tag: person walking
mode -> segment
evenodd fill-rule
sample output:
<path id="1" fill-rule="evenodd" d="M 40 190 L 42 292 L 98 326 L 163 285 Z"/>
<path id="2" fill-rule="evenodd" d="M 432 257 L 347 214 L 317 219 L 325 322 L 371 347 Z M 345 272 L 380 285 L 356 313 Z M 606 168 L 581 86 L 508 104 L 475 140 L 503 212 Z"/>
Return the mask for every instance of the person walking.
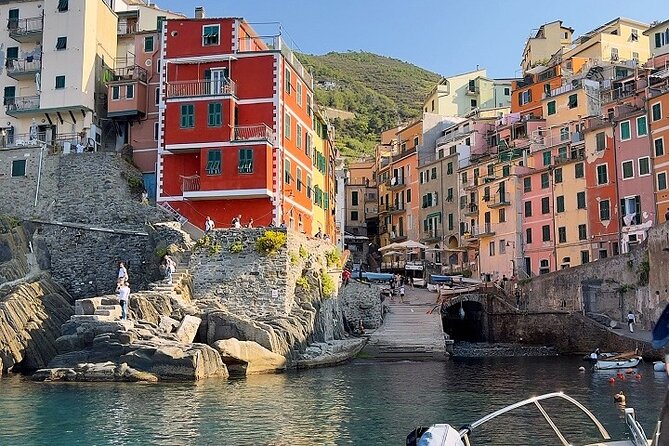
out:
<path id="1" fill-rule="evenodd" d="M 165 266 L 165 273 L 167 284 L 171 285 L 172 283 L 172 276 L 173 274 L 176 270 L 176 264 L 169 255 L 164 256 Z"/>
<path id="2" fill-rule="evenodd" d="M 405 291 L 405 286 L 402 284 L 399 289 L 400 298 L 400 302 L 403 303 L 404 303 Z"/>
<path id="3" fill-rule="evenodd" d="M 205 232 L 209 232 L 213 230 L 215 226 L 215 225 L 212 219 L 208 216 L 207 215 L 205 222 Z"/>
<path id="4" fill-rule="evenodd" d="M 124 282 L 129 282 L 128 272 L 126 267 L 123 261 L 122 261 L 120 262 L 119 263 L 119 267 L 117 279 L 117 287 L 119 286 Z"/>
<path id="5" fill-rule="evenodd" d="M 125 281 L 118 287 L 119 298 L 119 302 L 121 307 L 121 320 L 127 320 L 128 316 L 129 295 L 130 293 L 129 283 Z"/>
<path id="6" fill-rule="evenodd" d="M 636 321 L 635 315 L 632 309 L 628 312 L 627 319 L 629 330 L 629 332 L 632 333 L 634 332 L 634 325 Z"/>
<path id="7" fill-rule="evenodd" d="M 237 216 L 232 219 L 231 226 L 236 229 L 242 228 L 241 227 L 241 218 L 242 218 L 241 214 L 238 214 Z"/>

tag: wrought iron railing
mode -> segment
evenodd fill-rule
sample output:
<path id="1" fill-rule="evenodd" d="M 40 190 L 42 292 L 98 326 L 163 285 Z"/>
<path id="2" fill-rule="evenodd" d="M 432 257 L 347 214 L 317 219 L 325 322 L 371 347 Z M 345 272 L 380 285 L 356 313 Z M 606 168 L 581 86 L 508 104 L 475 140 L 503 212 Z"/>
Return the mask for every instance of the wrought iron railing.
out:
<path id="1" fill-rule="evenodd" d="M 7 113 L 18 112 L 30 111 L 39 109 L 40 100 L 40 96 L 26 96 L 22 97 L 5 97 L 4 101 L 5 103 Z"/>
<path id="2" fill-rule="evenodd" d="M 18 19 L 12 18 L 8 19 L 8 28 L 10 37 L 16 37 L 29 34 L 36 33 L 41 33 L 43 30 L 43 16 L 35 17 L 22 19 Z"/>

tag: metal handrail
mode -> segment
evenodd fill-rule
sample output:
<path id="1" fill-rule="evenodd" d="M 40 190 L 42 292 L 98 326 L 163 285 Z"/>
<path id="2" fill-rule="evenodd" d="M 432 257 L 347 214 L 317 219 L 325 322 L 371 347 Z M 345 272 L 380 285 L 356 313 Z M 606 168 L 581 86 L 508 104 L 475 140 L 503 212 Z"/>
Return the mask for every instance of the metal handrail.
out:
<path id="1" fill-rule="evenodd" d="M 19 35 L 31 33 L 36 32 L 42 32 L 43 28 L 43 16 L 37 16 L 39 17 L 34 17 L 22 19 L 16 19 L 12 18 L 8 19 L 7 26 L 10 36 L 15 35 Z"/>
<path id="2" fill-rule="evenodd" d="M 168 82 L 167 87 L 167 98 L 207 96 L 236 95 L 236 84 L 232 79 L 227 79 L 213 80 L 191 81 L 176 81 Z"/>

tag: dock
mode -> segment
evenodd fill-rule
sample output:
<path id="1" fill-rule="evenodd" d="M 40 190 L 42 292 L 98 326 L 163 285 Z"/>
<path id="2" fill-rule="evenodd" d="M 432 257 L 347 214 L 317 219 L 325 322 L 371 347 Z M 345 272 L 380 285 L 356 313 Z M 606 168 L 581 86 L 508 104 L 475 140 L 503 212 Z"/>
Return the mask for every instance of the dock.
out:
<path id="1" fill-rule="evenodd" d="M 367 344 L 363 350 L 365 356 L 372 358 L 402 360 L 400 359 L 419 360 L 442 360 L 447 357 L 440 313 L 439 308 L 435 308 L 436 294 L 422 289 L 414 289 L 408 288 L 404 303 L 400 303 L 397 295 L 389 305 L 389 312 L 386 316 L 382 326 L 370 334 Z"/>

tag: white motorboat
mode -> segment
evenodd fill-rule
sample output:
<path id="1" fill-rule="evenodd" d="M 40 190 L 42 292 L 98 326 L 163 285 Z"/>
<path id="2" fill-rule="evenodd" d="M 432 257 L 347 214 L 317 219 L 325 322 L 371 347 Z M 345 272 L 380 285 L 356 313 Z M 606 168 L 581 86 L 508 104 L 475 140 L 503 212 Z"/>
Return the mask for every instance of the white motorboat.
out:
<path id="1" fill-rule="evenodd" d="M 418 428 L 410 433 L 406 439 L 406 446 L 470 446 L 474 444 L 470 436 L 475 429 L 497 417 L 524 406 L 534 404 L 557 437 L 561 445 L 568 446 L 575 443 L 568 442 L 553 420 L 539 402 L 553 398 L 561 398 L 573 404 L 591 419 L 602 438 L 602 442 L 592 443 L 587 446 L 659 446 L 659 421 L 652 440 L 649 440 L 640 424 L 636 419 L 634 409 L 625 409 L 625 420 L 627 427 L 629 439 L 625 440 L 613 441 L 610 435 L 598 419 L 586 408 L 576 400 L 561 392 L 557 392 L 534 397 L 519 402 L 505 407 L 490 414 L 458 430 L 447 424 L 436 424 L 426 428 Z"/>
<path id="2" fill-rule="evenodd" d="M 626 358 L 617 358 L 615 357 L 602 359 L 598 359 L 594 366 L 595 370 L 606 370 L 619 369 L 632 368 L 637 367 L 642 358 L 639 355 L 634 357 Z"/>

